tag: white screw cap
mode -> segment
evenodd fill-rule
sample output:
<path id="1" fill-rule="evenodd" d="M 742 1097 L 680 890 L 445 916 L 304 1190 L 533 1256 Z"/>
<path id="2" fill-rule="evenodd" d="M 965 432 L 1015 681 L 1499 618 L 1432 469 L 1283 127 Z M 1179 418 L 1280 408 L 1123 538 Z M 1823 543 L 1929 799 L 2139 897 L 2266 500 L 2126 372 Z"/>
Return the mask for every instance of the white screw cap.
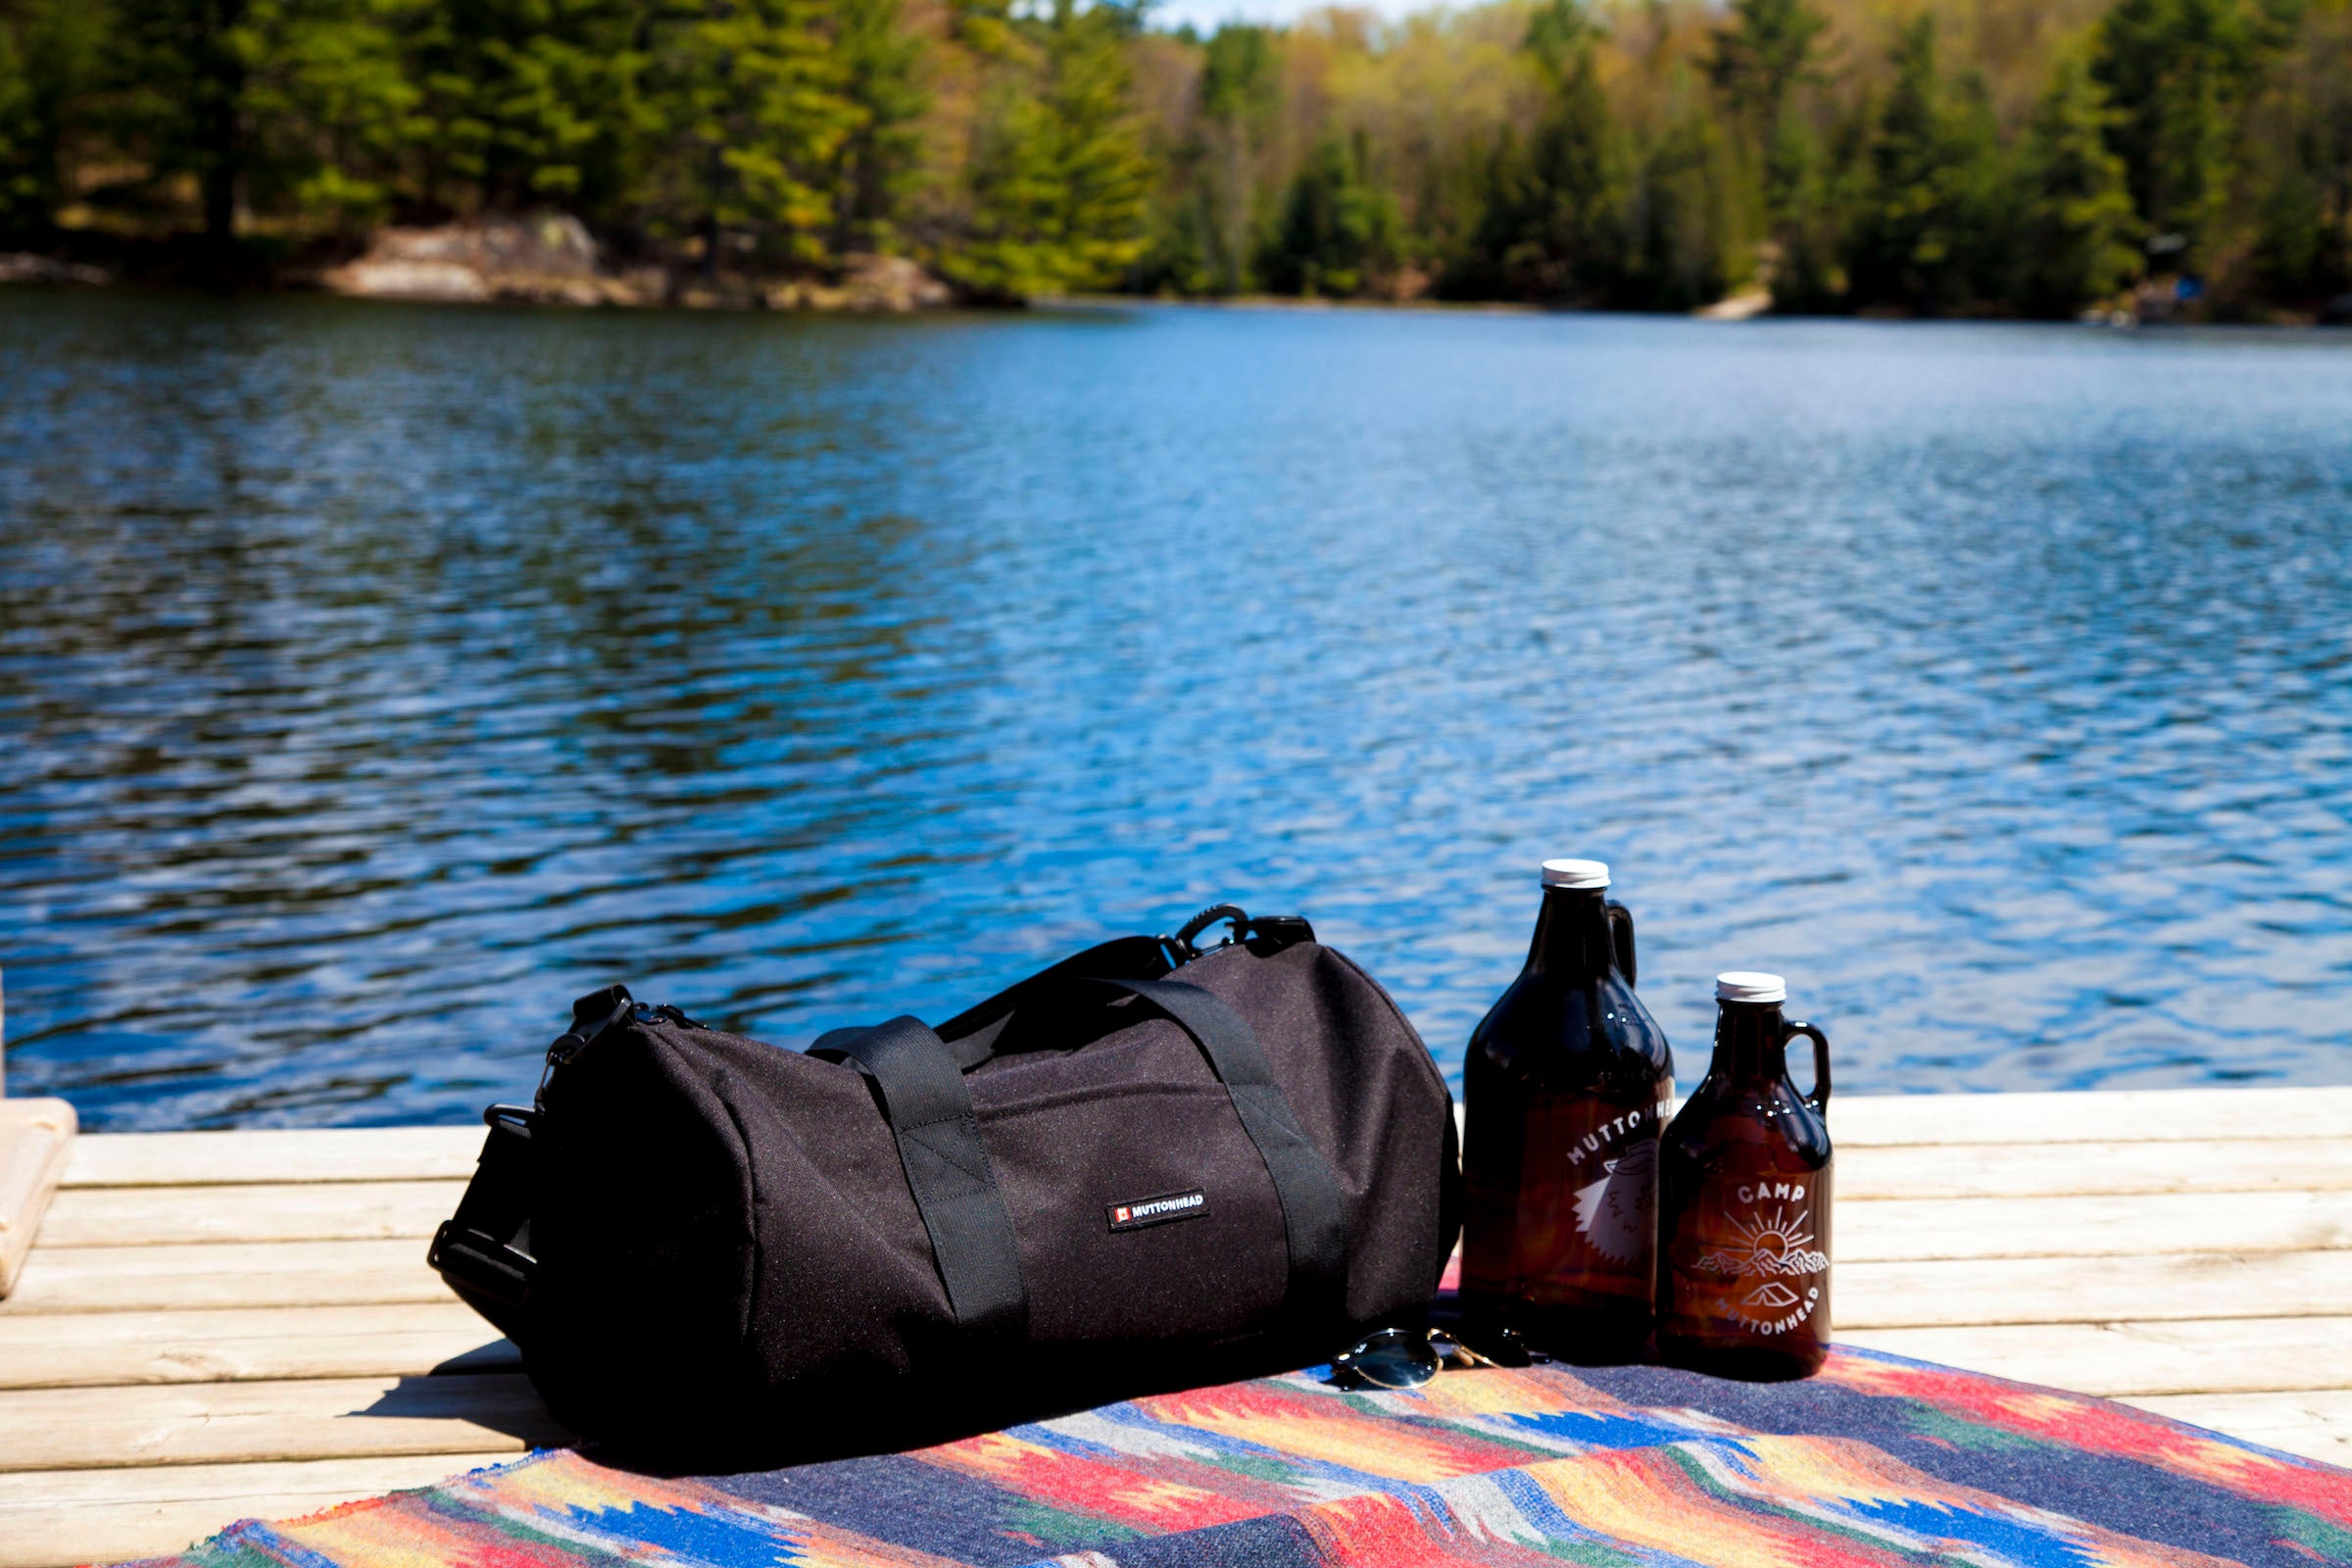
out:
<path id="1" fill-rule="evenodd" d="M 1601 889 L 1611 885 L 1607 862 L 1590 859 L 1556 858 L 1544 861 L 1542 865 L 1542 882 L 1544 886 L 1573 889 Z"/>
<path id="2" fill-rule="evenodd" d="M 1749 971 L 1733 971 L 1720 974 L 1716 982 L 1716 996 L 1719 1001 L 1757 1003 L 1781 1003 L 1787 999 L 1787 987 L 1783 977 L 1775 974 Z"/>

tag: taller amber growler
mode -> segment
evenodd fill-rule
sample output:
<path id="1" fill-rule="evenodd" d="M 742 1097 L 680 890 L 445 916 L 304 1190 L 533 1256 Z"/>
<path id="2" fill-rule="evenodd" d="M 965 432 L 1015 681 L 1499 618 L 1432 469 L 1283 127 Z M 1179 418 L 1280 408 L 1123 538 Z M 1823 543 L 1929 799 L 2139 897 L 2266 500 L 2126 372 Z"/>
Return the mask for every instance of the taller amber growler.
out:
<path id="1" fill-rule="evenodd" d="M 1640 1348 L 1649 1334 L 1655 1275 L 1655 1157 L 1660 1128 L 1673 1097 L 1672 1056 L 1664 1033 L 1635 994 L 1636 955 L 1631 912 L 1607 900 L 1608 867 L 1597 860 L 1556 859 L 1543 863 L 1543 901 L 1526 965 L 1471 1036 L 1465 1070 L 1463 1308 L 1469 1323 L 1517 1328 L 1534 1347 L 1579 1360 L 1622 1358 Z"/>
<path id="2" fill-rule="evenodd" d="M 1733 971 L 1717 978 L 1718 1023 L 1710 1069 L 1667 1130 L 1660 1145 L 1660 1280 L 1658 1292 L 1658 1349 L 1669 1363 L 1735 1377 L 1768 1380 L 1807 1376 L 1825 1360 L 1829 1342 L 1833 1151 L 1824 1116 L 1832 1085 L 1826 1036 L 1811 1024 L 1785 1019 L 1786 985 L 1778 975 Z M 1813 1044 L 1815 1088 L 1808 1097 L 1789 1080 L 1786 1045 L 1800 1035 Z"/>

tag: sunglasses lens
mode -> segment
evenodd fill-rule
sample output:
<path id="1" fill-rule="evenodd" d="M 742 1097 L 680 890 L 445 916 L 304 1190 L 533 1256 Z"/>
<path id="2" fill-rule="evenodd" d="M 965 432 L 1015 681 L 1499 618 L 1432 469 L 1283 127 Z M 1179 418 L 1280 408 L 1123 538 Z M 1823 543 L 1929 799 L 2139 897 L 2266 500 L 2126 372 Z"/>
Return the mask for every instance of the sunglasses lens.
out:
<path id="1" fill-rule="evenodd" d="M 1380 1388 L 1397 1390 L 1417 1388 L 1434 1379 L 1442 1364 L 1438 1351 L 1423 1337 L 1389 1332 L 1374 1336 L 1348 1354 L 1346 1365 L 1361 1380 Z"/>

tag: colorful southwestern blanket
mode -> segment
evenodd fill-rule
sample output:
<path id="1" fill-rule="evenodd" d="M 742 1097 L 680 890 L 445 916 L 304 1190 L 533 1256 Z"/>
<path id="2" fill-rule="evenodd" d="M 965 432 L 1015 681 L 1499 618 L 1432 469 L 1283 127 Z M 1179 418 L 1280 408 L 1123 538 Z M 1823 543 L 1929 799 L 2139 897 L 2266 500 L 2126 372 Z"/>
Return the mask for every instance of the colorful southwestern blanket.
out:
<path id="1" fill-rule="evenodd" d="M 1067 1564 L 1074 1568 L 1370 1568 L 1412 1564 L 1768 1565 L 1772 1568 L 1877 1568 L 1881 1565 L 2156 1565 L 2352 1563 L 2352 1472 L 2287 1456 L 2109 1402 L 1849 1348 L 1806 1384 L 1742 1385 L 1651 1367 L 1449 1371 L 1416 1393 L 1346 1392 L 1315 1371 L 1132 1401 L 918 1451 L 734 1476 L 654 1479 L 561 1450 L 292 1523 L 246 1522 L 164 1564 L 189 1568 L 612 1568 Z"/>

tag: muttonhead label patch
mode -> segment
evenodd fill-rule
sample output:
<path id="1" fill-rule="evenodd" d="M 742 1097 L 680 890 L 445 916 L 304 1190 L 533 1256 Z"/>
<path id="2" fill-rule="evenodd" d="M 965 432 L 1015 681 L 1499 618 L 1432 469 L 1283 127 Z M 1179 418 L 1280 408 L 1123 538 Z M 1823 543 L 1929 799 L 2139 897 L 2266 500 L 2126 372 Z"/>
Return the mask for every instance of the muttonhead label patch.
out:
<path id="1" fill-rule="evenodd" d="M 1106 1205 L 1109 1230 L 1115 1233 L 1195 1217 L 1207 1211 L 1205 1194 L 1200 1190 L 1190 1190 L 1137 1200 Z"/>

